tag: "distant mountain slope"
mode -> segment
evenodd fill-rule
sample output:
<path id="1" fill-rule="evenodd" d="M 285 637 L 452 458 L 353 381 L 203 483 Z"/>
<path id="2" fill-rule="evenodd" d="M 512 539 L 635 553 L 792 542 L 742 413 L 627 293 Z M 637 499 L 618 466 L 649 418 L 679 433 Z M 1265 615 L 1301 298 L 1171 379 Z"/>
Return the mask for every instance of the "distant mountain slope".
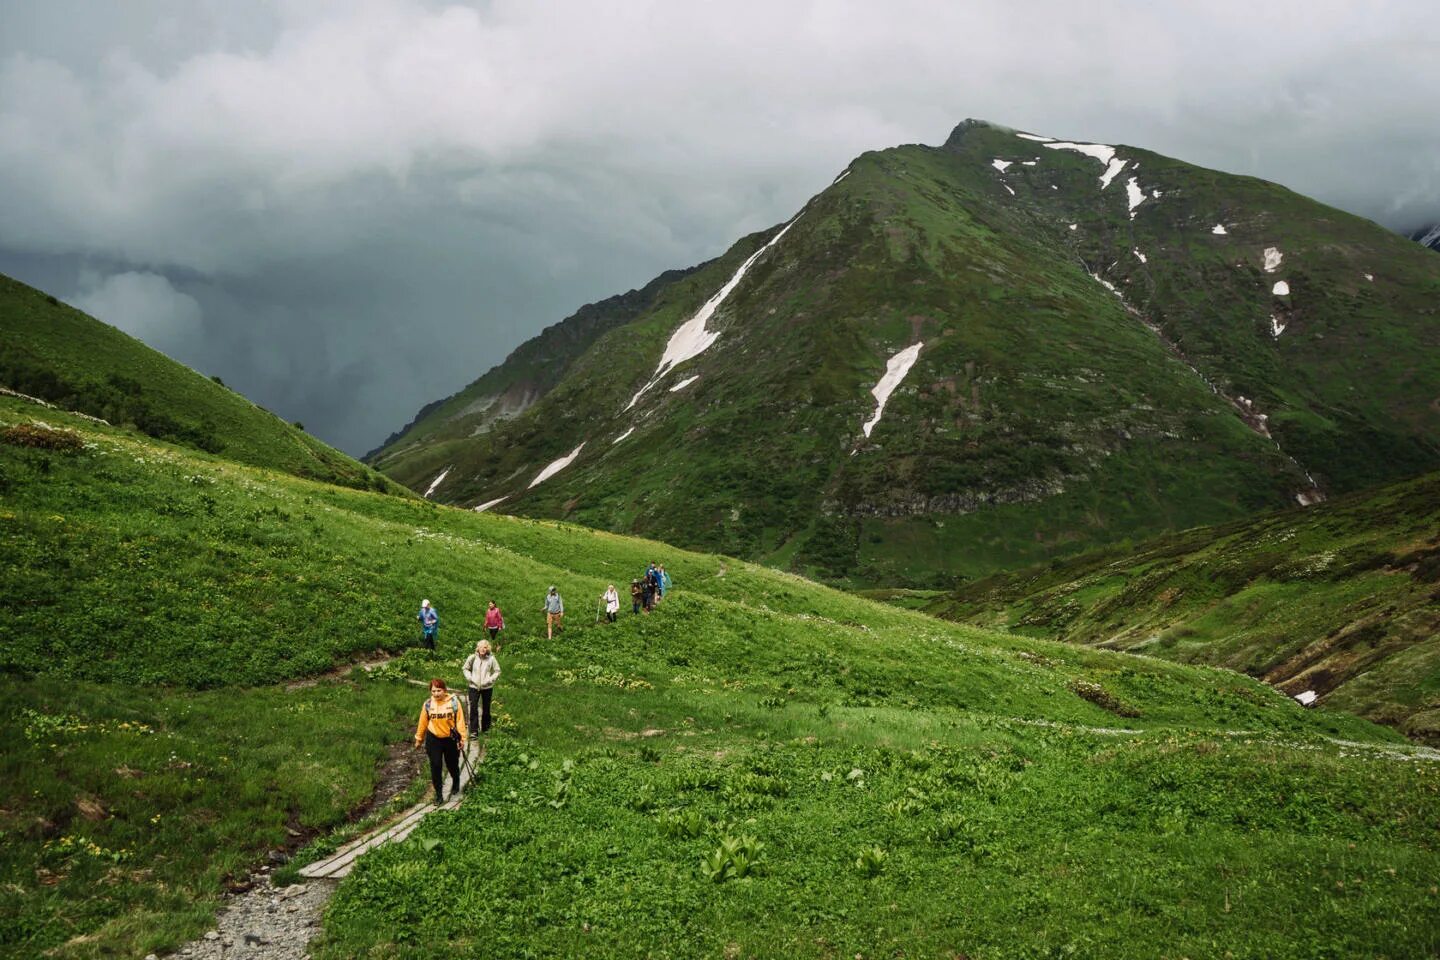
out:
<path id="1" fill-rule="evenodd" d="M 1433 224 L 1414 231 L 1409 235 L 1411 239 L 1431 250 L 1440 252 L 1440 224 Z"/>
<path id="2" fill-rule="evenodd" d="M 0 386 L 160 438 L 222 455 L 241 462 L 282 470 L 299 476 L 361 488 L 398 491 L 398 487 L 379 474 L 260 407 L 239 394 L 148 347 L 136 339 L 18 281 L 0 275 Z"/>
<path id="3" fill-rule="evenodd" d="M 446 503 L 552 517 L 743 555 L 850 582 L 927 584 L 984 574 L 1125 539 L 1239 517 L 1440 468 L 1440 326 L 1434 323 L 1440 264 L 1398 235 L 1265 182 L 1202 169 L 1135 148 L 1065 142 L 967 120 L 942 147 L 906 146 L 862 155 L 785 225 L 741 240 L 720 258 L 656 292 L 653 308 L 596 339 L 534 407 L 478 436 L 412 449 L 387 448 L 374 460 L 392 475 Z"/>
<path id="4" fill-rule="evenodd" d="M 657 297 L 664 289 L 696 269 L 666 271 L 643 288 L 583 306 L 570 317 L 551 326 L 513 351 L 504 361 L 454 395 L 425 406 L 412 421 L 364 457 L 375 466 L 397 464 L 397 477 L 418 483 L 420 479 L 405 472 L 434 459 L 447 441 L 467 439 L 490 429 L 494 423 L 519 416 L 564 378 L 574 361 L 606 333 L 629 322 L 654 306 Z"/>
<path id="5" fill-rule="evenodd" d="M 1296 695 L 1315 690 L 1321 704 L 1357 713 L 1433 743 L 1440 743 L 1440 473 L 1299 511 L 1165 536 L 1135 547 L 1125 545 L 966 585 L 927 609 L 940 616 L 1058 639 L 1243 670 Z"/>

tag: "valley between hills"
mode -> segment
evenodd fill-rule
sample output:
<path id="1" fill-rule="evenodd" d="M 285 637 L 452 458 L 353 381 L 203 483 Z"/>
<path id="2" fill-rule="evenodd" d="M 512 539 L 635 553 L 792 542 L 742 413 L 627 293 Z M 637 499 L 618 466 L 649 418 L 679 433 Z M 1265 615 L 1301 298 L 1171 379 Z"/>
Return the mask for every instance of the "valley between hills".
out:
<path id="1" fill-rule="evenodd" d="M 1436 595 L 1440 259 L 1403 237 L 1265 182 L 1208 171 L 1137 148 L 1066 141 L 968 120 L 940 147 L 906 146 L 861 155 L 790 220 L 702 264 L 576 312 L 357 462 L 210 379 L 20 282 L 0 283 L 0 838 L 0 957 L 166 956 L 203 937 L 233 895 L 300 882 L 300 869 L 427 796 L 403 760 L 430 677 L 457 684 L 489 600 L 505 610 L 493 730 L 463 802 L 360 857 L 293 948 L 320 958 L 496 956 L 1419 957 L 1440 953 L 1440 791 Z M 623 587 L 656 560 L 675 581 L 656 611 L 607 622 L 591 608 L 609 582 Z M 412 604 L 430 596 L 443 616 L 436 650 L 419 644 Z M 547 640 L 540 601 L 550 583 L 569 601 L 563 629 Z M 261 936 L 225 949 L 264 956 Z"/>

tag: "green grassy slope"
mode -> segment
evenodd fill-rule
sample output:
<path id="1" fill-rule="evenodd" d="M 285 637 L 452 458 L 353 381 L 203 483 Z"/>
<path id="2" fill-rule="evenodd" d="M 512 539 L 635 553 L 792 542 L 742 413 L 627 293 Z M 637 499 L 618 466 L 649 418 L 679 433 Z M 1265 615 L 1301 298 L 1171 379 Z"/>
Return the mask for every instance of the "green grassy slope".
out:
<path id="1" fill-rule="evenodd" d="M 357 488 L 400 492 L 396 484 L 218 383 L 174 361 L 124 333 L 9 277 L 0 276 L 0 386 L 160 438 L 226 456 L 234 460 Z"/>
<path id="2" fill-rule="evenodd" d="M 777 229 L 743 239 L 717 260 L 658 292 L 653 308 L 596 340 L 553 389 L 523 414 L 473 438 L 456 436 L 418 452 L 386 451 L 376 462 L 416 488 L 452 468 L 433 496 L 464 507 L 496 500 L 501 511 L 556 518 L 744 556 L 853 584 L 943 585 L 1132 538 L 1256 514 L 1319 493 L 1336 494 L 1440 466 L 1440 344 L 1431 318 L 1440 288 L 1440 264 L 1403 238 L 1270 184 L 1208 171 L 1133 148 L 1118 148 L 1128 167 L 1102 190 L 1097 159 L 1040 145 L 992 124 L 967 123 L 942 147 L 907 146 L 863 155 L 800 212 L 783 239 L 761 256 L 708 323 L 720 338 L 627 409 L 631 396 L 651 377 L 668 339 Z M 888 358 L 918 340 L 925 346 L 869 439 L 860 434 Z M 532 488 L 536 475 L 584 442 L 572 465 Z M 1276 274 L 1263 271 L 1269 245 L 1283 253 Z M 1129 177 L 1147 198 L 1129 215 Z M 1270 292 L 1281 278 L 1291 286 L 1285 297 Z"/>
<path id="3" fill-rule="evenodd" d="M 1060 955 L 1420 956 L 1440 948 L 1432 883 L 1440 864 L 1440 769 L 1388 731 L 1340 713 L 1304 711 L 1282 694 L 1235 674 L 989 632 L 871 603 L 750 564 L 550 522 L 480 515 L 303 481 L 46 412 L 45 422 L 77 432 L 85 445 L 68 452 L 0 443 L 0 734 L 0 955 L 92 957 L 167 949 L 202 930 L 220 888 L 277 846 L 340 823 L 364 793 L 387 743 L 407 738 L 421 692 L 401 679 L 457 675 L 491 597 L 508 613 L 490 762 L 459 813 L 432 817 L 414 841 L 370 856 L 342 886 L 327 918 L 321 956 L 446 956 L 477 951 L 544 956 L 962 954 L 978 958 Z M 590 600 L 653 558 L 672 569 L 677 589 L 653 615 L 597 625 Z M 439 653 L 409 652 L 376 675 L 335 676 L 295 689 L 276 682 L 414 640 L 413 604 L 426 594 L 443 615 Z M 539 596 L 553 582 L 570 601 L 567 627 L 553 643 L 541 639 Z M 3 425 L 33 421 L 34 407 L 0 398 Z"/>
<path id="4" fill-rule="evenodd" d="M 1076 642 L 1139 652 L 1185 662 L 1216 664 L 1251 673 L 1293 694 L 1316 690 L 1322 704 L 1363 715 L 1435 744 L 1440 742 L 1440 477 L 1432 474 L 1417 480 L 1258 520 L 1186 531 L 1132 547 L 1128 545 L 969 584 L 927 606 L 929 611 L 948 618 Z"/>

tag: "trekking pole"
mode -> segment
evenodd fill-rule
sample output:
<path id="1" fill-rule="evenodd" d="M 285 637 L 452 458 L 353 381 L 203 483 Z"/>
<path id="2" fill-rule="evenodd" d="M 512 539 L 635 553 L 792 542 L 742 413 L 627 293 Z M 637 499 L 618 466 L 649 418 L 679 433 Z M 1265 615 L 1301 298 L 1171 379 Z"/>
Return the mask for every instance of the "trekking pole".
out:
<path id="1" fill-rule="evenodd" d="M 468 749 L 461 747 L 460 754 L 461 762 L 467 774 L 465 782 L 461 789 L 462 795 L 476 777 L 468 756 Z"/>

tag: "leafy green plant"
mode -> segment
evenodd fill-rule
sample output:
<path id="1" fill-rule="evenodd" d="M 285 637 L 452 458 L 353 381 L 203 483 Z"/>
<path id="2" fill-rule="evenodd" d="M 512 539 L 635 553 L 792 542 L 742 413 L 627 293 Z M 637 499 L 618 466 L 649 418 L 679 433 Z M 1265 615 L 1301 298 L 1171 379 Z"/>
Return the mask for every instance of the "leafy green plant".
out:
<path id="1" fill-rule="evenodd" d="M 854 862 L 854 866 L 863 876 L 873 878 L 882 873 L 889 858 L 888 851 L 876 845 L 872 845 L 861 848 Z"/>
<path id="2" fill-rule="evenodd" d="M 752 835 L 726 836 L 721 839 L 720 844 L 701 861 L 702 874 L 714 883 L 722 883 L 730 879 L 742 878 L 760 873 L 765 869 L 765 844 Z"/>

